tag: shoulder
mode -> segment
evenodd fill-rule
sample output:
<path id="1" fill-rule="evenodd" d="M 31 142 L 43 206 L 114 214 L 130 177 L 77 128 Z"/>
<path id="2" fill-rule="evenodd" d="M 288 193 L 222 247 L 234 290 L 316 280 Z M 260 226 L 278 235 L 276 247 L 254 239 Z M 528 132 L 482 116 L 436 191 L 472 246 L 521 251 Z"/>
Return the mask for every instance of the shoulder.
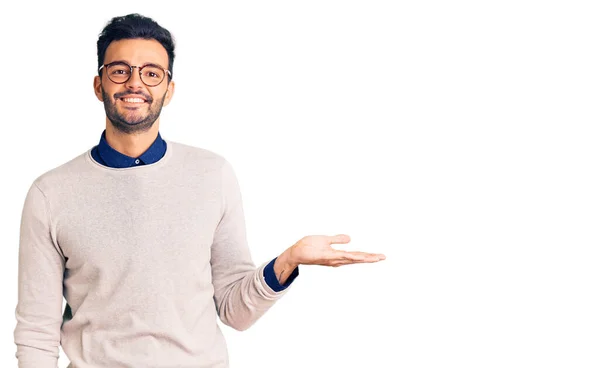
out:
<path id="1" fill-rule="evenodd" d="M 179 164 L 183 164 L 185 166 L 191 165 L 197 168 L 201 168 L 206 172 L 217 170 L 230 167 L 228 160 L 221 154 L 211 150 L 202 147 L 194 146 L 178 142 L 165 139 L 168 149 L 171 149 L 173 157 Z"/>
<path id="2" fill-rule="evenodd" d="M 37 186 L 42 192 L 46 193 L 50 192 L 54 189 L 72 185 L 80 181 L 82 177 L 86 175 L 85 171 L 87 167 L 86 157 L 89 153 L 89 149 L 75 157 L 57 166 L 42 173 L 33 181 L 33 185 Z"/>

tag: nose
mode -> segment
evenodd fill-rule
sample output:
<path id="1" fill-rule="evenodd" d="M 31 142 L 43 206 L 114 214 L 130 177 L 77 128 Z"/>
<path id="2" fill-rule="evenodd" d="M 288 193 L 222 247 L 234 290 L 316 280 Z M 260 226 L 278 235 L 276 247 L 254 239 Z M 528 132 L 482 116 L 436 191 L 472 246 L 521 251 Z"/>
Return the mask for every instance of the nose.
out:
<path id="1" fill-rule="evenodd" d="M 125 84 L 126 88 L 134 90 L 141 89 L 145 86 L 141 79 L 139 71 L 136 66 L 134 66 L 131 75 L 129 79 Z"/>

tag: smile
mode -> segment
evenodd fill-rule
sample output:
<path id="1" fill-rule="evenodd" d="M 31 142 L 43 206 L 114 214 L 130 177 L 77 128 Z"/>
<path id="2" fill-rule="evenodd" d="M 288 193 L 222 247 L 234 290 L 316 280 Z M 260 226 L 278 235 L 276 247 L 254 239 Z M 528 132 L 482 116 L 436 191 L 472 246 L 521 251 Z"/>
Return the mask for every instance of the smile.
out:
<path id="1" fill-rule="evenodd" d="M 129 103 L 145 103 L 146 101 L 144 99 L 138 98 L 121 98 L 122 101 Z"/>

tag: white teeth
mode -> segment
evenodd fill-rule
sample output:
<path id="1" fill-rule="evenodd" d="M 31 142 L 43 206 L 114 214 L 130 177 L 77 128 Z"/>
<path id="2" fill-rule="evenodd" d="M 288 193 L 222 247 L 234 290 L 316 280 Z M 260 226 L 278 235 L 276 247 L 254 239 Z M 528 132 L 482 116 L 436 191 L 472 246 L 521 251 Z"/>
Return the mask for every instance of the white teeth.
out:
<path id="1" fill-rule="evenodd" d="M 142 99 L 138 98 L 123 98 L 122 100 L 126 102 L 135 103 L 141 103 L 146 102 Z"/>

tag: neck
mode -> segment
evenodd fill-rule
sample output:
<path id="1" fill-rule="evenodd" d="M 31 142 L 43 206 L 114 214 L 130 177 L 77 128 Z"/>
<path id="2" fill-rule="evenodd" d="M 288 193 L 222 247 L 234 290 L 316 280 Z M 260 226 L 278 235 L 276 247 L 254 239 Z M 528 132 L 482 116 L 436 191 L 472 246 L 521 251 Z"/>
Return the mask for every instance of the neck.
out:
<path id="1" fill-rule="evenodd" d="M 158 135 L 159 120 L 155 121 L 151 128 L 147 131 L 131 133 L 131 134 L 124 133 L 115 129 L 107 118 L 106 127 L 106 138 L 107 142 L 112 148 L 121 153 L 130 157 L 138 157 L 148 149 L 156 139 Z"/>

